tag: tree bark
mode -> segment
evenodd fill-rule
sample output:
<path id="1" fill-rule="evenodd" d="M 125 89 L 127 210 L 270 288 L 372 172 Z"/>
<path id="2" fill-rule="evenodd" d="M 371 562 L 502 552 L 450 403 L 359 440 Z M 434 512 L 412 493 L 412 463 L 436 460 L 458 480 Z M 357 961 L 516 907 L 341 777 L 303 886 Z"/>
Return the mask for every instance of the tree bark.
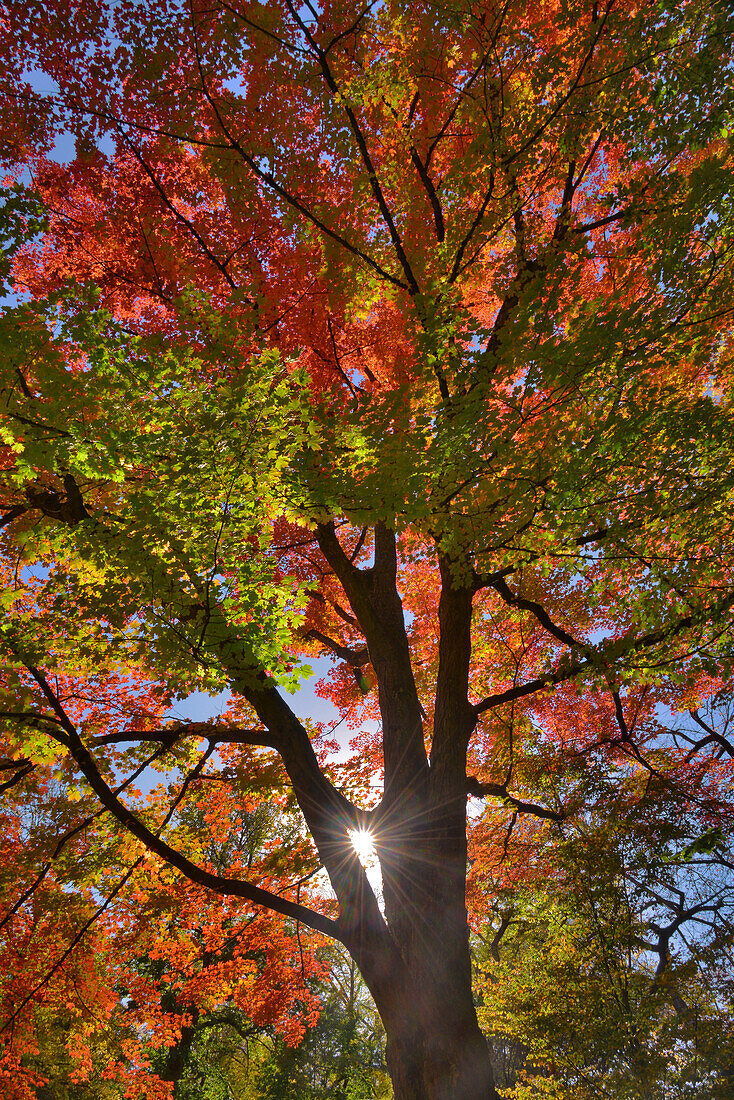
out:
<path id="1" fill-rule="evenodd" d="M 385 1011 L 383 1015 L 387 1034 L 386 1059 L 393 1086 L 395 1100 L 498 1100 L 487 1043 L 478 1025 L 470 991 L 468 996 L 463 982 L 458 980 L 450 990 L 444 974 L 440 989 L 429 989 L 424 982 L 414 981 L 402 990 L 392 1013 Z M 394 1010 L 398 1004 L 402 1009 L 397 1014 Z"/>
<path id="2" fill-rule="evenodd" d="M 446 1035 L 436 1030 L 430 1034 L 426 1033 L 422 1047 L 414 1037 L 408 1037 L 407 1044 L 401 1037 L 387 1040 L 386 1059 L 391 1078 L 395 1100 L 499 1100 L 494 1085 L 486 1040 L 478 1030 L 475 1034 L 452 1038 L 450 1048 L 446 1050 Z"/>

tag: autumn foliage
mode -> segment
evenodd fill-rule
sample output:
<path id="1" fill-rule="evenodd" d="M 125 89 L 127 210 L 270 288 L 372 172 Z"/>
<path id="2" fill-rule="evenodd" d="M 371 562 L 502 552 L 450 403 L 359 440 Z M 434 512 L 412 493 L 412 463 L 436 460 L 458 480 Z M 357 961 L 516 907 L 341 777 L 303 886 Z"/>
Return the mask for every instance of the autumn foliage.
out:
<path id="1" fill-rule="evenodd" d="M 396 1100 L 511 1099 L 730 1095 L 734 1071 L 731 1019 L 733 557 L 731 12 L 723 1 L 435 3 L 80 2 L 4 6 L 0 135 L 6 167 L 2 272 L 14 291 L 1 319 L 2 725 L 4 1082 L 8 1096 L 33 1097 L 55 1073 L 101 1097 L 184 1097 L 203 1034 L 295 1045 L 317 1020 L 337 940 L 360 970 L 385 1027 L 387 1064 Z M 296 692 L 320 658 L 319 695 L 336 710 L 334 723 L 304 712 Z M 382 888 L 366 875 L 349 839 L 355 829 L 373 834 Z M 196 721 L 182 701 L 196 691 L 226 698 L 217 716 Z"/>

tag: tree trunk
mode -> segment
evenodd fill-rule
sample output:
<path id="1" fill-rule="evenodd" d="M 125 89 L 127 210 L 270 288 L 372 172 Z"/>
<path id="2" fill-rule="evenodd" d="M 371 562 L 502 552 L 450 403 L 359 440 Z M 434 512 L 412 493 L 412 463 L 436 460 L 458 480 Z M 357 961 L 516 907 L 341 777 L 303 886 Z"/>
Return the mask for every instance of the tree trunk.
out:
<path id="1" fill-rule="evenodd" d="M 477 718 L 468 700 L 473 584 L 459 580 L 449 559 L 441 559 L 442 586 L 439 613 L 439 661 L 430 766 L 426 753 L 424 715 L 415 681 L 399 586 L 396 533 L 380 522 L 374 526 L 374 566 L 361 570 L 347 556 L 331 522 L 317 528 L 320 548 L 343 586 L 365 639 L 378 687 L 384 761 L 384 796 L 370 823 L 382 872 L 384 921 L 375 907 L 369 913 L 366 893 L 339 891 L 339 871 L 347 865 L 342 846 L 334 845 L 332 878 L 341 908 L 341 937 L 360 969 L 379 1010 L 387 1035 L 386 1057 L 396 1100 L 497 1100 L 488 1048 L 478 1025 L 472 997 L 469 934 L 465 901 L 467 846 L 466 838 L 467 746 Z M 322 858 L 328 867 L 331 851 L 327 844 Z M 303 813 L 314 816 L 307 801 Z"/>
<path id="2" fill-rule="evenodd" d="M 181 1080 L 186 1070 L 194 1037 L 194 1027 L 182 1027 L 180 1039 L 169 1049 L 163 1069 L 159 1075 L 161 1080 L 174 1083 L 173 1094 L 174 1100 L 181 1096 Z"/>
<path id="3" fill-rule="evenodd" d="M 442 1036 L 427 1037 L 428 1049 L 418 1052 L 413 1044 L 407 1048 L 401 1043 L 388 1041 L 386 1055 L 395 1100 L 498 1100 L 484 1037 L 480 1034 L 465 1038 L 461 1047 L 455 1046 L 449 1058 L 440 1061 L 431 1053 L 430 1044 L 441 1042 Z"/>
<path id="4" fill-rule="evenodd" d="M 455 911 L 449 919 L 420 920 L 409 945 L 396 952 L 394 940 L 388 951 L 374 950 L 374 940 L 366 951 L 366 942 L 347 944 L 358 963 L 380 1013 L 386 1032 L 386 1059 L 393 1086 L 395 1100 L 497 1100 L 488 1045 L 478 1025 L 472 994 L 468 929 L 464 910 L 462 928 L 457 927 Z M 439 928 L 439 937 L 430 933 Z"/>
<path id="5" fill-rule="evenodd" d="M 457 1017 L 454 1013 L 457 1005 L 431 1005 L 430 1017 L 426 1019 L 425 1004 L 422 1009 L 414 1002 L 407 1005 L 402 1019 L 387 1025 L 386 1059 L 392 1082 L 395 1100 L 497 1100 L 487 1043 L 478 1026 L 473 1006 Z"/>

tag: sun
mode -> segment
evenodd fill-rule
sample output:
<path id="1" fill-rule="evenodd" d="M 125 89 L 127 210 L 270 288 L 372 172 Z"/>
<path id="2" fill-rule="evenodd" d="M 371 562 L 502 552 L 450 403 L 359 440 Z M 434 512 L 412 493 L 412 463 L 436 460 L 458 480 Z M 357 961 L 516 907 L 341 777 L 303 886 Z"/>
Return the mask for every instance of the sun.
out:
<path id="1" fill-rule="evenodd" d="M 357 830 L 350 830 L 349 835 L 351 844 L 358 857 L 363 864 L 368 864 L 374 860 L 375 856 L 375 850 L 374 839 L 371 833 L 365 829 L 359 829 Z"/>

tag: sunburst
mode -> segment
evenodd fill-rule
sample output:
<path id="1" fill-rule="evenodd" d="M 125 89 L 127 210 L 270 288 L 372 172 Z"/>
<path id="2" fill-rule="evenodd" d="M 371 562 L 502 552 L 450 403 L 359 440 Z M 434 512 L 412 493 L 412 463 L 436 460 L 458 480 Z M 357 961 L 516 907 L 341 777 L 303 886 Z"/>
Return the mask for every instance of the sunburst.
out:
<path id="1" fill-rule="evenodd" d="M 366 866 L 374 863 L 375 857 L 375 850 L 374 839 L 370 831 L 365 829 L 359 829 L 355 830 L 350 830 L 349 837 L 353 848 L 362 864 Z"/>

